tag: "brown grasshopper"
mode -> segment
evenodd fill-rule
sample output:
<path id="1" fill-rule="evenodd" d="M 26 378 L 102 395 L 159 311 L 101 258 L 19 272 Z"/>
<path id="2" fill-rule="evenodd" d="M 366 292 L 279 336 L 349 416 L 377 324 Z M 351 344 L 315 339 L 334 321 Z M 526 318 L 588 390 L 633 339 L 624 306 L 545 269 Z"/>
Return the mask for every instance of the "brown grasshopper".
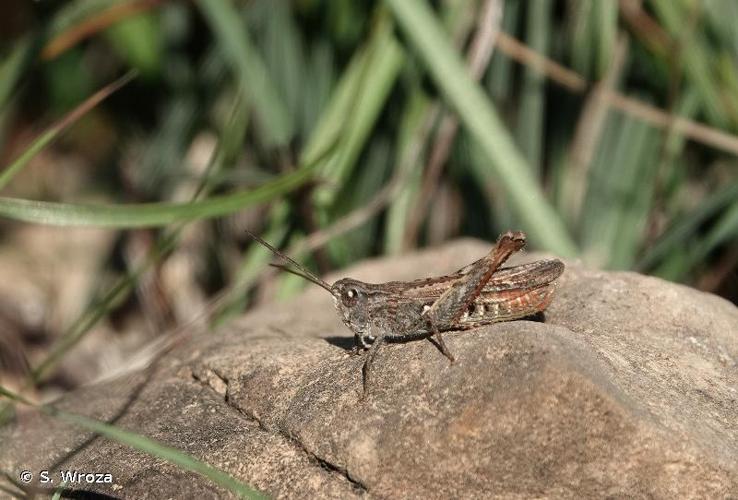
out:
<path id="1" fill-rule="evenodd" d="M 344 323 L 354 334 L 355 345 L 352 352 L 356 354 L 368 351 L 363 367 L 363 384 L 366 389 L 372 364 L 381 346 L 387 341 L 404 341 L 425 338 L 434 338 L 440 351 L 453 363 L 454 358 L 444 342 L 442 332 L 468 329 L 496 322 L 507 321 L 528 317 L 544 311 L 552 300 L 556 279 L 564 272 L 564 265 L 559 259 L 548 259 L 511 267 L 500 267 L 513 254 L 525 245 L 525 233 L 508 231 L 500 236 L 489 254 L 449 275 L 419 279 L 407 282 L 395 281 L 377 284 L 366 283 L 350 278 L 343 278 L 330 285 L 256 235 L 247 233 L 294 268 L 273 264 L 277 267 L 297 275 L 322 287 L 332 295 L 338 312 Z"/>

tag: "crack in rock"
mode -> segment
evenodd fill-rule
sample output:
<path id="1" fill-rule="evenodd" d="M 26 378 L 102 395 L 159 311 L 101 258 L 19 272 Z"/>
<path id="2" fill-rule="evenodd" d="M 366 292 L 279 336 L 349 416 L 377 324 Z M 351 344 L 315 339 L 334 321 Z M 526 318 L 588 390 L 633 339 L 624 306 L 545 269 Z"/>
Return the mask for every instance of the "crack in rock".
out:
<path id="1" fill-rule="evenodd" d="M 222 396 L 225 403 L 230 407 L 234 409 L 245 418 L 258 424 L 259 428 L 265 432 L 278 434 L 304 453 L 313 462 L 322 469 L 337 474 L 349 482 L 352 488 L 362 494 L 368 493 L 368 489 L 366 485 L 351 476 L 346 468 L 335 464 L 311 451 L 297 438 L 281 428 L 271 429 L 265 426 L 261 420 L 255 415 L 247 413 L 232 402 L 228 396 L 229 378 L 212 368 L 204 368 L 201 374 L 191 371 L 192 378 L 201 384 L 202 386 L 210 389 Z"/>

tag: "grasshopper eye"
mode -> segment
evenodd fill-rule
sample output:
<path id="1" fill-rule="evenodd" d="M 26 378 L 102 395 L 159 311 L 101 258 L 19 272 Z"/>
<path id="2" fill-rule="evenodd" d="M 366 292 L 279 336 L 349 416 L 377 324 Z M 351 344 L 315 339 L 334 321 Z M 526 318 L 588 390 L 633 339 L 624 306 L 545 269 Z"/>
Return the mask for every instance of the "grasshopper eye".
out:
<path id="1" fill-rule="evenodd" d="M 355 304 L 359 296 L 359 291 L 355 288 L 349 288 L 342 293 L 342 300 L 345 306 L 351 306 Z"/>

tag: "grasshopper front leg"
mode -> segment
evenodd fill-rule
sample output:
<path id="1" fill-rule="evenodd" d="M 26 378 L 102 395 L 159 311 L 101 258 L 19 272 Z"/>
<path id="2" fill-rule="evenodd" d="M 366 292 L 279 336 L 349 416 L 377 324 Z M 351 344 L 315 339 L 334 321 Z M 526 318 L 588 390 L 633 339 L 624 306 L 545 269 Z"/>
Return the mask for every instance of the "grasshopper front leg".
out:
<path id="1" fill-rule="evenodd" d="M 360 355 L 370 348 L 370 345 L 368 345 L 362 336 L 355 332 L 354 337 L 354 345 L 349 354 L 352 356 Z"/>
<path id="2" fill-rule="evenodd" d="M 361 400 L 364 400 L 367 396 L 370 378 L 374 361 L 379 350 L 386 341 L 384 335 L 376 336 L 374 341 L 369 348 L 362 368 L 362 393 Z"/>

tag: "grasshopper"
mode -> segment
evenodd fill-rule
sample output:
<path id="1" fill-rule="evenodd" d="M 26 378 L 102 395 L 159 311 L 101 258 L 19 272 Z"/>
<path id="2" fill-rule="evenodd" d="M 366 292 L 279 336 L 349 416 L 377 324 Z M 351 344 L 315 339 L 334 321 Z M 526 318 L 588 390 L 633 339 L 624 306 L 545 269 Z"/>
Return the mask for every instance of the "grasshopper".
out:
<path id="1" fill-rule="evenodd" d="M 468 329 L 497 322 L 520 319 L 542 313 L 551 302 L 556 285 L 555 280 L 564 272 L 564 265 L 559 259 L 548 259 L 502 269 L 502 264 L 513 254 L 525 245 L 525 233 L 509 231 L 500 236 L 489 254 L 449 275 L 417 279 L 412 281 L 393 281 L 375 284 L 348 278 L 340 279 L 331 285 L 259 237 L 249 232 L 250 236 L 285 261 L 287 265 L 271 264 L 274 266 L 297 275 L 327 290 L 333 297 L 336 309 L 343 322 L 354 334 L 354 354 L 367 353 L 362 369 L 364 394 L 368 385 L 372 365 L 381 347 L 388 341 L 405 341 L 426 338 L 435 340 L 438 348 L 453 363 L 455 359 L 445 344 L 443 332 Z"/>

